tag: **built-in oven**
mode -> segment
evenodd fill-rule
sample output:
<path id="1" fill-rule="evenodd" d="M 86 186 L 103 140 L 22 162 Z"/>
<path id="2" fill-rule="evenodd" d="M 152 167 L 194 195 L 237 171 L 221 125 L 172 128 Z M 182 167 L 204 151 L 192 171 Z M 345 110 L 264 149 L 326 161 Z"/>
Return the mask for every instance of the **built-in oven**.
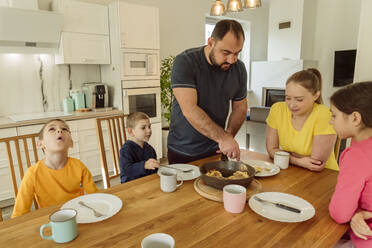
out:
<path id="1" fill-rule="evenodd" d="M 144 79 L 148 80 L 155 79 L 160 79 L 159 54 L 159 50 L 135 49 L 121 49 L 122 55 L 122 63 L 123 69 L 122 67 L 121 74 L 122 80 L 139 80 Z"/>
<path id="2" fill-rule="evenodd" d="M 123 104 L 124 114 L 129 114 L 135 112 L 143 112 L 147 114 L 150 118 L 150 123 L 161 122 L 161 110 L 160 91 L 160 87 L 151 87 L 149 88 L 143 88 L 123 89 Z"/>

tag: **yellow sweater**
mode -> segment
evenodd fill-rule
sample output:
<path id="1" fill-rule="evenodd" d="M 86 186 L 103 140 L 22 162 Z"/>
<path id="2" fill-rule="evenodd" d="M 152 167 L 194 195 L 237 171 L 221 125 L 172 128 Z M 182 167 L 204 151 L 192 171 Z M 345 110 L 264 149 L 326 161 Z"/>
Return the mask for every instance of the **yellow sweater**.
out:
<path id="1" fill-rule="evenodd" d="M 31 166 L 26 172 L 20 186 L 11 218 L 13 218 L 24 214 L 30 212 L 31 205 L 34 197 L 41 208 L 60 204 L 77 197 L 81 195 L 81 185 L 86 193 L 93 193 L 98 190 L 89 171 L 81 161 L 77 159 L 69 157 L 66 164 L 62 169 L 56 170 L 50 168 L 45 165 L 42 160 L 38 161 L 35 165 Z"/>
<path id="2" fill-rule="evenodd" d="M 294 152 L 303 156 L 311 156 L 313 143 L 313 137 L 319 135 L 323 135 L 336 134 L 333 128 L 329 123 L 331 116 L 329 108 L 322 104 L 314 103 L 313 109 L 304 124 L 301 130 L 297 130 L 292 126 L 291 119 L 291 113 L 285 102 L 278 102 L 271 107 L 269 115 L 266 121 L 270 127 L 278 131 L 279 142 L 281 149 L 290 152 Z M 333 150 L 326 164 L 326 168 L 338 170 L 338 165 L 335 159 L 335 157 Z"/>

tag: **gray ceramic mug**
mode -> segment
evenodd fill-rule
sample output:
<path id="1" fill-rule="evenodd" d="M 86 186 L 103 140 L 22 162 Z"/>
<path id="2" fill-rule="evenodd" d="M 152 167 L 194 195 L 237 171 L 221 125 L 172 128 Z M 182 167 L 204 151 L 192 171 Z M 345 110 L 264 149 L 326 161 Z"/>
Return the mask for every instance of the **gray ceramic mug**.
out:
<path id="1" fill-rule="evenodd" d="M 183 181 L 181 177 L 177 177 L 177 173 L 174 170 L 170 169 L 163 169 L 159 172 L 160 178 L 160 186 L 162 191 L 165 192 L 171 192 L 175 191 L 178 187 L 182 185 Z M 178 185 L 176 180 L 181 181 Z"/>

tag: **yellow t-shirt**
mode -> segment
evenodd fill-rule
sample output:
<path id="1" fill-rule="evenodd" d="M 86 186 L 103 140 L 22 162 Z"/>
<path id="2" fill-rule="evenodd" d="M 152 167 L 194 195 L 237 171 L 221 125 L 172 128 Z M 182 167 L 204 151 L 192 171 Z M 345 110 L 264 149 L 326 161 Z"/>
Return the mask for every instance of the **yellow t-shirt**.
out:
<path id="1" fill-rule="evenodd" d="M 50 168 L 45 165 L 42 160 L 39 161 L 34 165 L 28 168 L 22 181 L 18 192 L 13 212 L 11 217 L 13 218 L 24 214 L 30 212 L 30 210 L 34 196 L 38 204 L 41 208 L 60 204 L 77 197 L 81 195 L 81 183 L 85 193 L 93 193 L 98 190 L 89 171 L 81 161 L 77 159 L 69 157 L 66 164 L 62 169 L 56 170 Z"/>
<path id="2" fill-rule="evenodd" d="M 324 105 L 315 103 L 312 111 L 305 122 L 301 130 L 297 131 L 293 126 L 291 122 L 291 113 L 285 102 L 278 102 L 271 107 L 269 115 L 266 120 L 266 123 L 272 128 L 278 131 L 279 142 L 281 149 L 290 152 L 294 152 L 303 156 L 310 156 L 312 152 L 313 137 L 317 135 L 323 135 L 336 134 L 333 128 L 329 123 L 331 116 L 329 108 Z M 326 164 L 326 168 L 338 170 L 338 166 L 333 150 Z"/>

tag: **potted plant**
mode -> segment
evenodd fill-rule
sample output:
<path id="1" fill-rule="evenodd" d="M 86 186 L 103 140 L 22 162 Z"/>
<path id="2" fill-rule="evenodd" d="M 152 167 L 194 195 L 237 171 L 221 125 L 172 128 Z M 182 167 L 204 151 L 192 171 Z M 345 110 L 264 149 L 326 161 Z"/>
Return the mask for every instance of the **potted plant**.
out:
<path id="1" fill-rule="evenodd" d="M 161 96 L 161 100 L 162 112 L 164 119 L 163 123 L 166 122 L 166 123 L 163 128 L 162 135 L 163 152 L 163 156 L 167 156 L 167 138 L 169 131 L 169 127 L 173 97 L 173 93 L 171 87 L 171 73 L 173 64 L 175 57 L 171 55 L 161 60 L 160 75 Z"/>

